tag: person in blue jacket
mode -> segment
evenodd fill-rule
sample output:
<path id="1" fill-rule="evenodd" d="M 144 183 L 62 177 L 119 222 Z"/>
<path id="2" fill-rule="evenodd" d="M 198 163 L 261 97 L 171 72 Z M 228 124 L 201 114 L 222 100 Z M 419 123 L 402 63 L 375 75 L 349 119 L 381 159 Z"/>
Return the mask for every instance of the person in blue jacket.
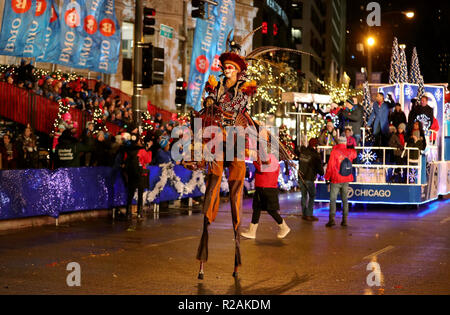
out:
<path id="1" fill-rule="evenodd" d="M 156 157 L 155 163 L 156 165 L 165 164 L 171 162 L 172 162 L 169 138 L 164 136 L 163 136 L 159 142 L 160 148 L 157 152 Z"/>
<path id="2" fill-rule="evenodd" d="M 393 100 L 391 95 L 388 95 L 390 101 L 386 102 L 384 99 L 384 94 L 380 92 L 377 95 L 376 100 L 373 104 L 373 109 L 372 113 L 369 118 L 368 122 L 368 126 L 372 127 L 373 134 L 376 140 L 376 145 L 385 144 L 388 138 L 389 132 L 389 116 L 391 108 L 395 107 L 395 103 Z"/>

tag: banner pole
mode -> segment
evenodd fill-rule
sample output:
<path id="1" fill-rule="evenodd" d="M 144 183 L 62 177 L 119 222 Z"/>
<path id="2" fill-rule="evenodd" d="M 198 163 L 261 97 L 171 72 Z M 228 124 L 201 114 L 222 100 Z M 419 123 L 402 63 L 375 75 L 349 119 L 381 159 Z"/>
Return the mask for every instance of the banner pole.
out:
<path id="1" fill-rule="evenodd" d="M 140 115 L 142 104 L 142 66 L 142 55 L 143 47 L 142 49 L 143 33 L 143 1 L 135 1 L 135 12 L 134 35 L 134 60 L 133 83 L 133 91 L 132 106 L 134 115 L 133 120 L 140 127 L 141 125 L 141 115 Z"/>

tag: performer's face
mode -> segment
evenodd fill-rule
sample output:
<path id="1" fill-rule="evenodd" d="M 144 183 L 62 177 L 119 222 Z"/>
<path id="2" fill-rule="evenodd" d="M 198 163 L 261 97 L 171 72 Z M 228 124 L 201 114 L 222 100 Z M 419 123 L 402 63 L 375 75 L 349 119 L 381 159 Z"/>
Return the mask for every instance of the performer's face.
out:
<path id="1" fill-rule="evenodd" d="M 225 67 L 224 72 L 225 77 L 229 79 L 233 79 L 232 78 L 237 76 L 238 71 L 236 67 L 234 65 L 226 63 L 224 66 Z"/>

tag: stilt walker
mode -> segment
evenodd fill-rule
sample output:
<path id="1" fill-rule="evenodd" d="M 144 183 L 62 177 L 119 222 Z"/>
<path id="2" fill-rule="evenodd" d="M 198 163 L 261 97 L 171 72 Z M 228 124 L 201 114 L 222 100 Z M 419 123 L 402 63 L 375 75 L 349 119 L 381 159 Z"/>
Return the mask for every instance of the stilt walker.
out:
<path id="1" fill-rule="evenodd" d="M 245 57 L 239 54 L 242 44 L 262 27 L 259 27 L 244 38 L 240 44 L 230 39 L 231 31 L 228 37 L 227 42 L 231 50 L 222 54 L 220 60 L 223 73 L 218 81 L 214 76 L 210 76 L 205 88 L 208 96 L 205 100 L 205 107 L 197 114 L 202 120 L 203 127 L 210 125 L 218 126 L 224 134 L 223 140 L 227 138 L 225 127 L 231 126 L 242 127 L 248 131 L 247 127 L 253 127 L 258 137 L 259 123 L 254 121 L 247 112 L 248 105 L 251 97 L 257 92 L 256 82 L 250 81 L 246 75 L 247 65 L 246 60 L 257 60 L 259 56 L 270 52 L 283 51 L 301 54 L 313 55 L 301 51 L 271 46 L 257 48 Z M 238 277 L 238 269 L 241 264 L 240 245 L 240 227 L 243 190 L 246 170 L 245 161 L 236 157 L 231 161 L 214 161 L 209 163 L 208 172 L 206 179 L 206 188 L 203 209 L 204 214 L 203 231 L 197 253 L 197 258 L 200 262 L 199 280 L 204 278 L 204 265 L 208 258 L 208 227 L 215 219 L 219 210 L 220 196 L 220 187 L 224 166 L 229 168 L 228 182 L 230 190 L 230 200 L 235 241 L 235 253 L 233 277 Z M 280 160 L 291 160 L 288 150 L 278 141 Z M 198 165 L 186 163 L 185 167 L 191 167 L 198 169 Z M 250 155 L 246 147 L 246 156 Z"/>
<path id="2" fill-rule="evenodd" d="M 204 109 L 206 114 L 213 114 L 215 118 L 220 117 L 219 126 L 223 131 L 226 140 L 225 127 L 232 126 L 241 125 L 242 118 L 251 124 L 251 118 L 246 112 L 249 98 L 256 90 L 256 86 L 251 85 L 245 75 L 247 64 L 243 57 L 234 52 L 226 52 L 220 56 L 223 72 L 223 76 L 218 82 L 214 77 L 210 77 L 206 87 L 210 99 L 214 104 Z M 204 272 L 203 269 L 204 264 L 208 259 L 208 227 L 215 219 L 219 210 L 220 196 L 220 186 L 224 167 L 229 167 L 229 173 L 230 201 L 235 243 L 235 250 L 234 269 L 233 276 L 237 278 L 238 272 L 238 268 L 241 264 L 240 245 L 240 216 L 242 204 L 243 190 L 246 170 L 245 161 L 239 158 L 235 155 L 234 161 L 214 161 L 209 165 L 203 210 L 204 214 L 203 232 L 198 249 L 197 258 L 200 262 L 200 266 L 199 279 L 203 279 Z M 215 110 L 215 114 L 210 112 Z"/>

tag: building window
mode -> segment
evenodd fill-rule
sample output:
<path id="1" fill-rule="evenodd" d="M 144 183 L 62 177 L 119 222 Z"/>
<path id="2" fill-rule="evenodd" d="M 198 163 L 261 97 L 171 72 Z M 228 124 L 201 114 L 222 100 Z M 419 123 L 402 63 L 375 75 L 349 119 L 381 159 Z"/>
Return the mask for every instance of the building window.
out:
<path id="1" fill-rule="evenodd" d="M 134 29 L 134 24 L 126 22 L 124 22 L 122 26 L 122 50 L 123 58 L 132 58 L 133 54 L 133 49 Z"/>
<path id="2" fill-rule="evenodd" d="M 292 35 L 292 39 L 294 44 L 302 44 L 302 29 L 300 28 L 293 28 L 291 29 Z"/>

